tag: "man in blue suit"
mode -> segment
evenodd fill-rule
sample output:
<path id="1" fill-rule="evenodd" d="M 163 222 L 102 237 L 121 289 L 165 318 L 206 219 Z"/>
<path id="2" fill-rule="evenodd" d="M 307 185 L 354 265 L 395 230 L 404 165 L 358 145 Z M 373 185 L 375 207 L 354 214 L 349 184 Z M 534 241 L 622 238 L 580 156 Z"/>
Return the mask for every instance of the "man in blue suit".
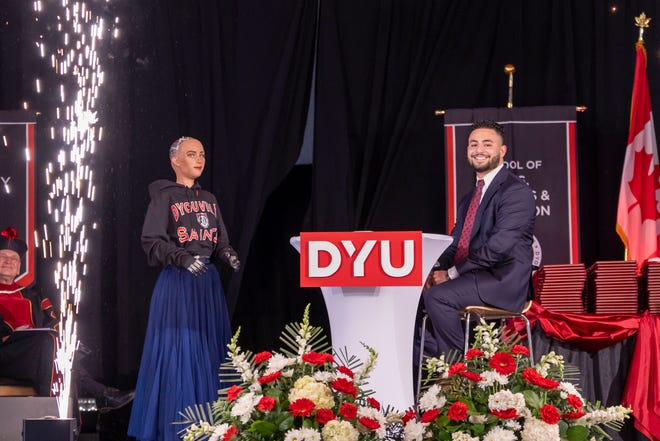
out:
<path id="1" fill-rule="evenodd" d="M 468 139 L 467 158 L 477 175 L 474 189 L 462 199 L 457 210 L 457 220 L 452 233 L 454 241 L 439 258 L 428 278 L 424 299 L 425 306 L 434 328 L 434 343 L 425 346 L 427 351 L 438 355 L 451 349 L 462 350 L 464 342 L 464 331 L 457 311 L 470 305 L 485 305 L 521 312 L 528 297 L 533 255 L 532 248 L 535 213 L 535 203 L 532 191 L 527 184 L 502 165 L 507 151 L 502 126 L 492 121 L 481 121 L 473 124 Z"/>

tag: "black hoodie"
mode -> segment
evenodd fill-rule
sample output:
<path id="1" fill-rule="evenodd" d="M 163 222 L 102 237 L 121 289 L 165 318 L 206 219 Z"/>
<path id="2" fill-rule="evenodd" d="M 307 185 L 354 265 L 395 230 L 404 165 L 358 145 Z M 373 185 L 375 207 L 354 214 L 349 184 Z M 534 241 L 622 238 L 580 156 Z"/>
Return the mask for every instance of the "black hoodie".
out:
<path id="1" fill-rule="evenodd" d="M 151 199 L 144 222 L 141 239 L 142 244 L 150 265 L 173 265 L 187 269 L 197 255 L 208 257 L 215 262 L 226 261 L 229 254 L 235 254 L 229 243 L 228 235 L 215 197 L 210 193 L 202 189 L 196 181 L 192 188 L 167 180 L 156 180 L 149 185 L 149 192 Z"/>

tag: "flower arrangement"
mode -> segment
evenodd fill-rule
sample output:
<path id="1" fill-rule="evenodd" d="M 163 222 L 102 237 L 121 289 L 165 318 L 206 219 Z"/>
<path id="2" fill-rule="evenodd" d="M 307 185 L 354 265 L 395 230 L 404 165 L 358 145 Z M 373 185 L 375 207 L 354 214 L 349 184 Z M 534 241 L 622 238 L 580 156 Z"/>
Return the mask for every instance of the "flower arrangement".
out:
<path id="1" fill-rule="evenodd" d="M 309 326 L 309 306 L 307 306 L 301 323 L 289 324 L 280 338 L 288 348 L 277 352 L 244 353 L 238 345 L 239 328 L 228 346 L 228 367 L 234 372 L 235 384 L 221 391 L 220 398 L 211 405 L 188 408 L 184 414 L 186 427 L 180 433 L 184 441 L 208 439 L 212 441 L 262 441 L 273 440 L 296 441 L 376 441 L 385 438 L 387 422 L 380 410 L 380 405 L 363 387 L 376 362 L 377 355 L 373 349 L 364 345 L 371 355 L 363 364 L 353 356 L 341 364 L 330 352 L 321 328 Z"/>
<path id="2" fill-rule="evenodd" d="M 419 399 L 419 415 L 412 410 L 402 414 L 404 441 L 420 441 L 430 439 L 442 441 L 586 441 L 610 439 L 600 425 L 619 430 L 632 410 L 621 406 L 604 407 L 586 402 L 572 383 L 565 381 L 563 357 L 552 352 L 542 357 L 538 364 L 530 366 L 527 348 L 518 344 L 519 340 L 483 321 L 475 329 L 475 342 L 462 361 L 448 363 L 444 357 L 427 359 L 426 390 Z"/>

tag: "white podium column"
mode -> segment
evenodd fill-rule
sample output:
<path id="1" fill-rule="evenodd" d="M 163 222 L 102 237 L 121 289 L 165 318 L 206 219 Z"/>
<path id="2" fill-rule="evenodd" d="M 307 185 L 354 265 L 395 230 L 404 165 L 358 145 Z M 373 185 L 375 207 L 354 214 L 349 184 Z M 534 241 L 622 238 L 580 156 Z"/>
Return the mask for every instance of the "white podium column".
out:
<path id="1" fill-rule="evenodd" d="M 388 405 L 402 411 L 414 405 L 413 366 L 413 349 L 414 327 L 417 308 L 424 282 L 417 286 L 345 287 L 321 287 L 330 322 L 333 350 L 339 351 L 345 348 L 349 355 L 354 355 L 365 361 L 369 352 L 362 346 L 361 342 L 375 349 L 378 354 L 377 364 L 370 376 L 367 387 L 374 390 L 376 399 L 384 405 Z M 422 234 L 422 274 L 426 276 L 439 256 L 452 242 L 452 237 L 444 235 Z M 300 237 L 291 237 L 290 244 L 300 252 Z"/>

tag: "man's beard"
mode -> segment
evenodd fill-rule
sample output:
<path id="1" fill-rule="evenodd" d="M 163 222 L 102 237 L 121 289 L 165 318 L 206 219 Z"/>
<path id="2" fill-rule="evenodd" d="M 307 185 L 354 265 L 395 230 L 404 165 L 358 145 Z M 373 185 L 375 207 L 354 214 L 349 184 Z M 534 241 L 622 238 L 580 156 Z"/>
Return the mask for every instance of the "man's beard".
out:
<path id="1" fill-rule="evenodd" d="M 470 157 L 470 164 L 476 172 L 481 173 L 488 172 L 493 170 L 499 166 L 501 155 L 497 154 L 490 157 L 488 161 L 478 166 L 476 164 L 476 160 Z"/>

